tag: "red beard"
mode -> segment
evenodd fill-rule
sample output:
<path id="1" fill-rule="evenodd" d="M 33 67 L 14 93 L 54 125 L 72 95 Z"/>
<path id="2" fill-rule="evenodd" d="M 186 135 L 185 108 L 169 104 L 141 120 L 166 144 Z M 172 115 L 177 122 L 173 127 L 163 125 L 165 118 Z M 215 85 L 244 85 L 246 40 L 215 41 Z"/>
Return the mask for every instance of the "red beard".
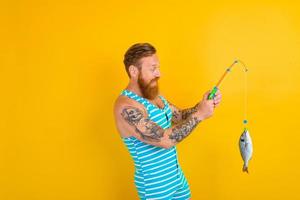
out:
<path id="1" fill-rule="evenodd" d="M 147 84 L 144 80 L 141 75 L 138 78 L 138 83 L 140 88 L 143 95 L 143 97 L 144 97 L 151 100 L 155 99 L 155 96 L 156 98 L 159 92 L 158 81 L 159 78 L 156 78 L 152 80 Z M 154 86 L 150 86 L 154 83 L 156 83 L 156 85 Z"/>

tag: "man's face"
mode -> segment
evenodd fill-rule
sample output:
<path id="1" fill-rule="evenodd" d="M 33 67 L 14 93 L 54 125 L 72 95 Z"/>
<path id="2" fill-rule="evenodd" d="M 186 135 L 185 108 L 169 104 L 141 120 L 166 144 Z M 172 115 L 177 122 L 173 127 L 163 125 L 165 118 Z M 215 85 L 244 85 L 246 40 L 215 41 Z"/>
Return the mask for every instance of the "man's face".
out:
<path id="1" fill-rule="evenodd" d="M 140 61 L 141 64 L 139 72 L 140 72 L 138 78 L 138 84 L 144 97 L 151 100 L 155 98 L 158 94 L 159 90 L 158 85 L 158 81 L 160 77 L 159 62 L 158 58 L 155 53 L 154 55 L 142 58 Z"/>

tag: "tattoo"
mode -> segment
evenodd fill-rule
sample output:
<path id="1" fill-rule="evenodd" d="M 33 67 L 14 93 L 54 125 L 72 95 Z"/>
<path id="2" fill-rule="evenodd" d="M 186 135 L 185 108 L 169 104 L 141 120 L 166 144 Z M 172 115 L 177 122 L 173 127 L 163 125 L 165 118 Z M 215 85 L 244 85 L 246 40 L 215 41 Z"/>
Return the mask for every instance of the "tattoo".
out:
<path id="1" fill-rule="evenodd" d="M 179 142 L 181 141 L 188 136 L 197 125 L 202 121 L 195 117 L 191 117 L 187 119 L 180 124 L 176 125 L 172 130 L 172 132 L 169 136 L 170 139 L 174 142 Z"/>
<path id="2" fill-rule="evenodd" d="M 197 111 L 197 106 L 198 108 L 199 103 L 194 106 L 194 107 L 182 110 L 181 113 L 182 111 L 182 120 L 184 120 L 188 118 L 189 116 Z"/>
<path id="3" fill-rule="evenodd" d="M 172 116 L 173 114 L 172 121 L 172 122 L 176 124 L 182 121 L 182 120 L 186 120 L 189 116 L 197 111 L 197 106 L 198 108 L 199 103 L 194 106 L 194 107 L 181 110 L 180 111 L 177 107 L 170 103 L 169 104 L 172 110 Z"/>
<path id="4" fill-rule="evenodd" d="M 180 117 L 180 113 L 178 112 L 181 112 L 175 109 L 173 109 L 173 114 L 172 112 L 173 118 L 172 122 L 173 121 L 176 122 L 174 121 L 179 121 Z"/>
<path id="5" fill-rule="evenodd" d="M 136 125 L 134 126 L 138 125 L 138 124 L 141 120 L 143 116 L 142 112 L 138 109 L 133 107 L 129 107 L 124 109 L 123 110 L 121 114 L 126 121 L 131 125 Z"/>
<path id="6" fill-rule="evenodd" d="M 164 134 L 165 130 L 149 119 L 144 118 L 143 112 L 139 109 L 134 107 L 127 107 L 123 109 L 121 114 L 124 119 L 132 126 L 134 127 L 136 132 L 145 140 L 155 142 L 160 142 L 162 137 L 164 136 Z"/>
<path id="7" fill-rule="evenodd" d="M 149 119 L 144 117 L 143 111 L 135 107 L 125 107 L 122 111 L 121 115 L 129 125 L 133 126 L 136 133 L 138 133 L 145 141 L 156 142 L 160 142 L 164 136 L 165 130 L 155 123 Z M 170 133 L 169 138 L 172 142 L 176 143 L 181 141 L 188 136 L 201 121 L 196 117 L 195 117 L 190 114 L 194 113 L 197 105 L 190 110 L 186 109 L 185 114 L 186 119 L 182 120 L 176 125 L 172 128 Z M 182 116 L 179 117 L 182 118 Z"/>

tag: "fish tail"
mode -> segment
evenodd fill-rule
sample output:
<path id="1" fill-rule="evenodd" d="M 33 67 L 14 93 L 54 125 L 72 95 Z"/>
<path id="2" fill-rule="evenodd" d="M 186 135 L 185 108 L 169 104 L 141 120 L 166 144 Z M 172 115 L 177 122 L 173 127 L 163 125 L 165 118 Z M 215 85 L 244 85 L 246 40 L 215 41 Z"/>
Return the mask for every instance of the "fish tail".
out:
<path id="1" fill-rule="evenodd" d="M 242 168 L 243 172 L 245 172 L 249 173 L 248 168 L 248 166 L 244 164 L 243 166 L 243 170 Z"/>

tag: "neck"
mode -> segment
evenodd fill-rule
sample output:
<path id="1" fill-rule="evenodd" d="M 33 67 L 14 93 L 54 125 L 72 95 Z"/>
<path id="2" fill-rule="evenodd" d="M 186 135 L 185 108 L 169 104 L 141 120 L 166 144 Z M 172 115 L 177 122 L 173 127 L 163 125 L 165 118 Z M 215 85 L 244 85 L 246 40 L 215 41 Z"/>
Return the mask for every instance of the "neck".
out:
<path id="1" fill-rule="evenodd" d="M 144 97 L 142 94 L 141 90 L 137 82 L 135 82 L 132 80 L 130 80 L 126 88 L 126 89 L 131 91 L 142 97 Z"/>

